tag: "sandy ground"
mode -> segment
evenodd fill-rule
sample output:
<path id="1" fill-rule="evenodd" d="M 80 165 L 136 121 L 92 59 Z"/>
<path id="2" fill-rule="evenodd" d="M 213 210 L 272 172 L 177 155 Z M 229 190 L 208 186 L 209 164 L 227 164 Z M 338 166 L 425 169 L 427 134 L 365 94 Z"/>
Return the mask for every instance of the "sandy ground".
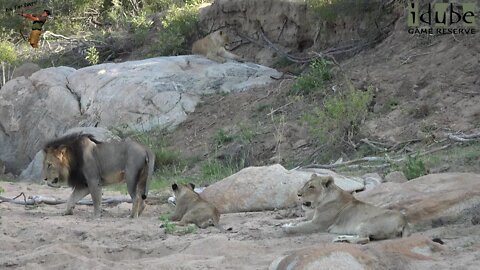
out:
<path id="1" fill-rule="evenodd" d="M 143 215 L 138 219 L 127 218 L 131 204 L 125 202 L 115 206 L 104 206 L 105 212 L 100 219 L 92 218 L 93 210 L 92 206 L 77 206 L 73 216 L 61 216 L 65 205 L 40 205 L 34 209 L 8 203 L 0 203 L 0 269 L 267 269 L 273 260 L 294 250 L 320 243 L 329 243 L 335 236 L 328 234 L 315 234 L 304 236 L 285 236 L 278 225 L 291 221 L 287 219 L 278 219 L 280 212 L 265 212 L 230 214 L 222 215 L 221 224 L 226 228 L 232 228 L 231 232 L 223 233 L 215 228 L 199 229 L 193 233 L 185 235 L 176 235 L 166 234 L 158 217 L 169 210 L 168 205 L 148 205 Z M 468 226 L 457 225 L 452 227 L 441 227 L 420 233 L 432 237 L 442 237 L 445 241 L 448 249 L 440 254 L 436 254 L 432 261 L 426 261 L 424 265 L 430 267 L 434 265 L 438 269 L 475 269 L 480 259 L 479 226 Z M 26 195 L 38 195 L 53 196 L 66 199 L 70 193 L 69 189 L 54 189 L 34 184 L 0 182 L 0 186 L 6 191 L 1 196 L 13 197 L 24 191 Z M 114 192 L 105 192 L 105 196 L 119 195 Z"/>

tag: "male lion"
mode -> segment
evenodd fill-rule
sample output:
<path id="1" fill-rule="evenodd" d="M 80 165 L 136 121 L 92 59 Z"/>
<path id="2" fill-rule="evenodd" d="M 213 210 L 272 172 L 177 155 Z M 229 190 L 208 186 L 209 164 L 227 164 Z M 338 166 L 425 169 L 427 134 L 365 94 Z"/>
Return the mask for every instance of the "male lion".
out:
<path id="1" fill-rule="evenodd" d="M 154 169 L 154 156 L 151 150 L 144 146 L 130 140 L 119 142 L 108 142 L 102 143 L 96 140 L 91 134 L 74 133 L 48 142 L 43 149 L 44 153 L 43 169 L 44 179 L 50 187 L 58 187 L 66 184 L 74 189 L 68 200 L 65 215 L 71 215 L 76 203 L 88 194 L 92 196 L 95 216 L 101 216 L 101 199 L 102 195 L 101 186 L 126 181 L 128 190 L 133 202 L 131 217 L 136 218 L 141 214 L 145 206 L 144 202 L 148 192 L 148 185 Z"/>
<path id="2" fill-rule="evenodd" d="M 200 54 L 205 55 L 208 59 L 221 63 L 225 63 L 227 58 L 236 60 L 240 62 L 244 62 L 242 58 L 228 51 L 224 48 L 229 42 L 229 38 L 225 32 L 221 30 L 218 30 L 197 41 L 193 43 L 192 48 L 192 54 Z"/>
<path id="3" fill-rule="evenodd" d="M 216 207 L 200 197 L 200 195 L 194 191 L 195 185 L 191 183 L 187 184 L 173 184 L 172 186 L 176 199 L 176 204 L 175 211 L 170 218 L 173 221 L 179 221 L 177 224 L 181 226 L 187 225 L 192 223 L 203 229 L 209 226 L 214 226 L 223 231 L 224 230 L 219 224 L 220 214 Z"/>
<path id="4" fill-rule="evenodd" d="M 356 237 L 341 236 L 339 240 L 344 240 L 355 239 L 356 243 L 367 242 L 370 240 L 378 240 L 404 236 L 405 235 L 408 224 L 403 214 L 398 211 L 383 209 L 360 201 L 356 199 L 349 193 L 344 191 L 334 184 L 334 179 L 330 176 L 318 176 L 314 173 L 310 180 L 299 190 L 297 195 L 301 200 L 303 209 L 304 208 L 313 210 L 313 216 L 310 220 L 296 224 L 286 224 L 282 226 L 283 230 L 287 233 L 311 233 L 324 231 L 336 234 L 356 235 Z"/>

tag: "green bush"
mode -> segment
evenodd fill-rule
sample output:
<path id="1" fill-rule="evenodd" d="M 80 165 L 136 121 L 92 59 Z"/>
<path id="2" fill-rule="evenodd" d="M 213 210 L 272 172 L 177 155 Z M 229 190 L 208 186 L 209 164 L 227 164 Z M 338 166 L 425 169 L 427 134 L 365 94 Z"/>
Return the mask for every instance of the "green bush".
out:
<path id="1" fill-rule="evenodd" d="M 168 234 L 172 234 L 174 233 L 176 229 L 176 224 L 171 221 L 170 220 L 168 215 L 166 214 L 164 214 L 160 216 L 159 219 L 161 221 L 164 228 L 165 233 Z"/>
<path id="2" fill-rule="evenodd" d="M 372 97 L 372 90 L 364 91 L 360 91 L 355 89 L 351 89 L 342 95 L 329 96 L 325 98 L 323 107 L 315 107 L 311 113 L 304 115 L 304 118 L 309 125 L 309 129 L 312 135 L 322 143 L 332 147 L 338 146 L 342 142 L 347 141 L 357 134 L 360 124 L 368 116 L 368 106 Z"/>
<path id="3" fill-rule="evenodd" d="M 207 160 L 202 163 L 201 172 L 202 180 L 206 182 L 210 183 L 221 180 L 237 172 L 239 169 L 237 166 L 217 160 Z"/>
<path id="4" fill-rule="evenodd" d="M 162 22 L 163 29 L 159 34 L 158 40 L 155 45 L 153 45 L 152 51 L 161 55 L 176 55 L 189 52 L 190 48 L 186 46 L 191 43 L 195 37 L 197 32 L 198 14 L 198 5 L 194 4 L 187 4 L 182 7 L 176 5 L 172 5 L 167 12 L 166 16 Z"/>
<path id="5" fill-rule="evenodd" d="M 418 155 L 414 155 L 416 156 L 409 156 L 402 170 L 408 180 L 410 180 L 427 174 L 428 172 L 426 168 L 425 163 Z"/>
<path id="6" fill-rule="evenodd" d="M 1 186 L 0 189 L 0 194 L 4 192 L 5 191 Z"/>
<path id="7" fill-rule="evenodd" d="M 325 84 L 333 78 L 331 67 L 332 63 L 324 59 L 320 59 L 315 61 L 310 64 L 309 69 L 306 73 L 302 75 L 297 78 L 290 93 L 294 95 L 307 95 L 311 93 L 320 92 L 320 91 L 325 92 Z"/>
<path id="8" fill-rule="evenodd" d="M 330 22 L 335 21 L 337 17 L 342 16 L 354 16 L 364 11 L 367 11 L 372 9 L 379 4 L 377 1 L 365 0 L 354 0 L 356 1 L 348 0 L 306 0 L 308 8 L 317 14 L 318 17 L 322 20 Z"/>
<path id="9" fill-rule="evenodd" d="M 245 144 L 249 144 L 252 142 L 256 135 L 256 133 L 250 126 L 241 123 L 236 126 L 239 128 L 238 138 L 240 141 L 241 142 Z"/>
<path id="10" fill-rule="evenodd" d="M 92 46 L 87 49 L 87 54 L 85 57 L 85 58 L 89 63 L 91 65 L 95 65 L 99 63 L 99 53 L 96 48 Z"/>
<path id="11" fill-rule="evenodd" d="M 221 146 L 231 142 L 234 140 L 234 136 L 233 136 L 229 134 L 223 129 L 218 129 L 214 135 L 213 140 L 214 144 L 217 146 Z"/>

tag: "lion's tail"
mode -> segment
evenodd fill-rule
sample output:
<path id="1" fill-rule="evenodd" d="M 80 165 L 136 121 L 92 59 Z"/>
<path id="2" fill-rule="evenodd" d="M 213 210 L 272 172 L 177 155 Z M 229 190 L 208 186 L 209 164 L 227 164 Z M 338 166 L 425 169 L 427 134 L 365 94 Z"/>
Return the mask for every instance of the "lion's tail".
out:
<path id="1" fill-rule="evenodd" d="M 153 153 L 150 149 L 147 149 L 147 154 L 144 167 L 142 169 L 140 178 L 145 180 L 145 187 L 143 191 L 142 198 L 144 200 L 146 199 L 148 192 L 148 188 L 149 184 L 151 181 L 153 174 L 154 171 L 155 157 Z"/>
<path id="2" fill-rule="evenodd" d="M 137 196 L 140 196 L 144 201 L 147 197 L 148 191 L 148 187 L 152 177 L 154 169 L 154 164 L 155 160 L 154 155 L 151 151 L 152 150 L 147 149 L 146 152 L 145 163 L 144 165 L 139 172 L 138 177 L 139 180 L 136 187 L 137 193 L 136 191 Z"/>

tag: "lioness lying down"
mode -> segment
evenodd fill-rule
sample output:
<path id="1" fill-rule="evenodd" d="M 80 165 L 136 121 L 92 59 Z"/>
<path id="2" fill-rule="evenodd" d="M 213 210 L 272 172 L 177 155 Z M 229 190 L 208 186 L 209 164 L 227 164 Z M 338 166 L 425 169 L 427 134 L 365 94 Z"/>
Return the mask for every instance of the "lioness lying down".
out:
<path id="1" fill-rule="evenodd" d="M 182 226 L 190 224 L 194 224 L 203 229 L 209 226 L 214 226 L 223 231 L 224 229 L 219 225 L 220 213 L 214 205 L 201 198 L 199 194 L 194 191 L 195 185 L 190 183 L 188 184 L 173 184 L 172 186 L 176 199 L 176 204 L 175 211 L 170 218 L 173 221 L 180 221 L 176 224 Z"/>
<path id="2" fill-rule="evenodd" d="M 338 240 L 359 243 L 364 243 L 370 240 L 378 240 L 405 236 L 408 224 L 403 214 L 398 211 L 383 209 L 360 201 L 356 199 L 349 193 L 344 191 L 334 184 L 334 179 L 330 176 L 318 176 L 314 173 L 311 178 L 298 192 L 298 196 L 302 203 L 302 209 L 313 211 L 313 216 L 310 220 L 296 224 L 286 224 L 282 226 L 283 230 L 287 233 L 303 233 L 326 232 L 337 234 L 353 235 L 352 237 L 344 236 L 340 236 Z"/>

